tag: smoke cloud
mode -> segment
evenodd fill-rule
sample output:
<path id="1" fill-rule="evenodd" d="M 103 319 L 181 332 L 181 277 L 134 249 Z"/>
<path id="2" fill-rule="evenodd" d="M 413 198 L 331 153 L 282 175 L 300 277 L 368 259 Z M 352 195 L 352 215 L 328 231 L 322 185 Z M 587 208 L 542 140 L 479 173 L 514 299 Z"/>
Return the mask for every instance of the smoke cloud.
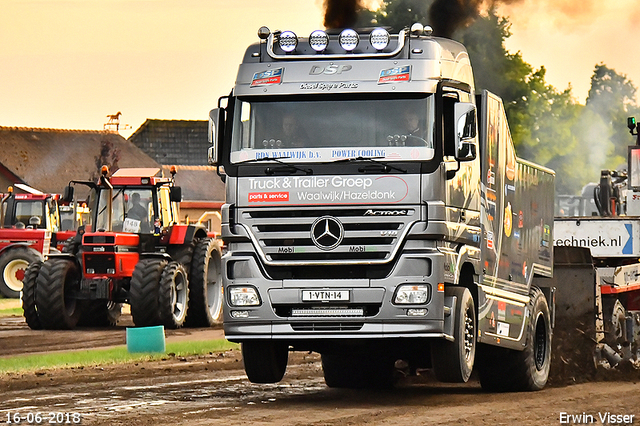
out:
<path id="1" fill-rule="evenodd" d="M 324 7 L 325 11 L 324 20 L 324 26 L 329 29 L 352 27 L 356 24 L 358 12 L 363 8 L 362 0 L 325 0 Z"/>

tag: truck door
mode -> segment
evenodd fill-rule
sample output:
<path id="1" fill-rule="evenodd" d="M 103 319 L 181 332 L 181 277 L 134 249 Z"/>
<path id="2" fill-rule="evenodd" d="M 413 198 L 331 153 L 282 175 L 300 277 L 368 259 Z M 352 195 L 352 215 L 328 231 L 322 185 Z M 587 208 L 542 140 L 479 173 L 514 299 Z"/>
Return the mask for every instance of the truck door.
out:
<path id="1" fill-rule="evenodd" d="M 505 152 L 504 133 L 507 126 L 503 122 L 502 106 L 499 100 L 486 91 L 479 97 L 481 108 L 480 131 L 481 177 L 483 192 L 483 205 L 481 211 L 481 218 L 483 225 L 483 238 L 482 248 L 484 263 L 483 268 L 485 272 L 485 284 L 495 285 L 495 280 L 499 275 L 502 246 L 502 236 L 504 225 Z"/>

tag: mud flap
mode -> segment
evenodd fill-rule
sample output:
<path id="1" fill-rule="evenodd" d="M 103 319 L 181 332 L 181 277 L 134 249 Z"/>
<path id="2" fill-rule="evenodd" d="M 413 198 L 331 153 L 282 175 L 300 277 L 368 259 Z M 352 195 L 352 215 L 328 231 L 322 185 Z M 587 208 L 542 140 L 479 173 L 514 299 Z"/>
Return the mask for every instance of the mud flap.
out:
<path id="1" fill-rule="evenodd" d="M 456 303 L 458 302 L 457 297 L 453 296 L 444 296 L 444 320 L 443 331 L 447 340 L 452 341 L 454 340 L 454 336 L 455 330 L 454 331 L 455 323 L 455 317 L 453 313 L 456 312 Z"/>
<path id="2" fill-rule="evenodd" d="M 591 380 L 596 375 L 596 365 L 594 359 L 597 341 L 596 332 L 597 307 L 596 302 L 599 298 L 597 293 L 596 278 L 596 272 L 589 249 L 573 247 L 554 247 L 554 277 L 549 279 L 552 286 L 556 287 L 555 326 L 552 347 L 552 358 L 549 382 L 555 385 L 564 384 L 568 382 Z"/>

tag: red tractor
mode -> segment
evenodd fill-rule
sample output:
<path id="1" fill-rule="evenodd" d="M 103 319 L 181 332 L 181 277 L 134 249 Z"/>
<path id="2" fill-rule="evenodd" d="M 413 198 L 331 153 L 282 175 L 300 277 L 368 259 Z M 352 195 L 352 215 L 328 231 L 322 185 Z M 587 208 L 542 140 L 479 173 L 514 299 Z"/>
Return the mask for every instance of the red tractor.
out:
<path id="1" fill-rule="evenodd" d="M 221 252 L 217 240 L 209 238 L 203 225 L 181 224 L 179 217 L 179 203 L 181 199 L 181 188 L 174 185 L 174 168 L 170 178 L 159 176 L 160 169 L 118 169 L 110 178 L 105 166 L 98 182 L 72 181 L 65 190 L 64 200 L 73 199 L 74 183 L 90 187 L 89 201 L 90 223 L 80 228 L 76 237 L 61 254 L 52 254 L 43 262 L 35 262 L 27 269 L 25 277 L 25 316 L 31 328 L 71 329 L 78 325 L 106 325 L 116 323 L 122 303 L 129 303 L 135 326 L 163 325 L 171 329 L 183 326 L 211 326 L 220 321 L 222 307 L 220 269 Z"/>
<path id="2" fill-rule="evenodd" d="M 16 184 L 19 188 L 30 192 L 25 194 L 15 194 L 12 187 L 1 199 L 0 226 L 0 294 L 10 298 L 18 298 L 22 289 L 25 270 L 31 262 L 44 259 L 51 251 L 55 252 L 61 249 L 67 239 L 75 235 L 75 229 L 73 221 L 63 228 L 60 213 L 60 194 L 46 194 L 22 184 Z"/>

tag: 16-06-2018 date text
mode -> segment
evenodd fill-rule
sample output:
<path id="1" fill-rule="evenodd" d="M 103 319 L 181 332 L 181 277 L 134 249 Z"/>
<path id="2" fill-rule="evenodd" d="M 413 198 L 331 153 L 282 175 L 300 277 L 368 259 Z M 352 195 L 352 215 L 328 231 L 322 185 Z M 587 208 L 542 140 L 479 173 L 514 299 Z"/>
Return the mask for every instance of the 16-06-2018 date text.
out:
<path id="1" fill-rule="evenodd" d="M 31 425 L 50 424 L 65 425 L 82 424 L 82 416 L 80 413 L 60 412 L 21 412 L 17 410 L 13 412 L 7 412 L 4 421 L 0 423 L 18 425 Z"/>

